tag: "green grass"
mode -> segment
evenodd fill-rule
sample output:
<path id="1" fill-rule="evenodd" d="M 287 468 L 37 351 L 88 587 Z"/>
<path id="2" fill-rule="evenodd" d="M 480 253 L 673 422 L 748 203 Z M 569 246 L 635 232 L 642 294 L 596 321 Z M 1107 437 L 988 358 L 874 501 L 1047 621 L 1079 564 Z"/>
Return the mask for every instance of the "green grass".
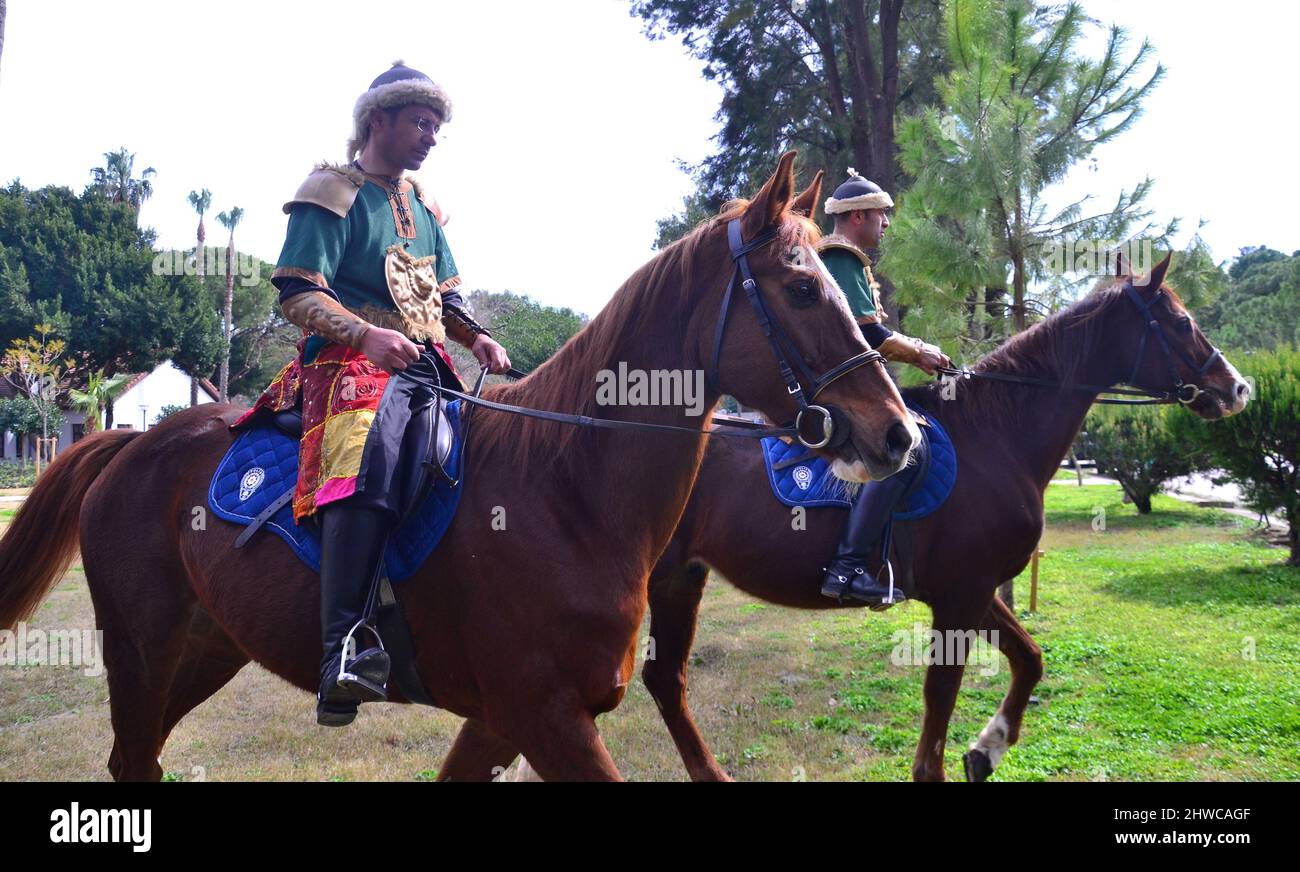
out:
<path id="1" fill-rule="evenodd" d="M 1300 780 L 1300 571 L 1283 565 L 1287 553 L 1254 537 L 1249 520 L 1157 496 L 1153 515 L 1140 518 L 1115 486 L 1048 488 L 1038 613 L 1028 615 L 1028 576 L 1016 582 L 1020 618 L 1044 650 L 1046 674 L 1027 713 L 1020 742 L 1007 753 L 993 780 Z M 755 602 L 717 578 L 706 587 L 690 669 L 690 698 L 697 722 L 725 769 L 741 780 L 906 780 L 920 731 L 924 667 L 894 665 L 895 634 L 929 624 L 928 609 L 912 602 L 883 613 L 797 611 Z M 312 697 L 252 665 L 179 724 L 163 754 L 169 780 L 428 780 L 434 777 L 460 722 L 450 713 L 406 706 L 369 706 L 347 731 L 316 728 Z M 112 741 L 105 680 L 68 669 L 0 668 L 0 779 L 103 779 Z M 635 678 L 621 707 L 598 720 L 607 744 L 624 775 L 635 780 L 684 779 L 685 771 L 647 690 Z M 994 673 L 968 666 L 950 729 L 945 763 L 949 777 L 961 778 L 960 754 L 998 708 L 1010 675 L 1000 656 Z M 94 626 L 84 573 L 74 566 L 31 623 L 47 627 Z"/>
<path id="2" fill-rule="evenodd" d="M 1020 618 L 1044 650 L 1045 676 L 1027 713 L 1020 742 L 1007 754 L 994 780 L 1300 779 L 1300 571 L 1281 565 L 1287 553 L 1252 537 L 1250 521 L 1158 495 L 1151 516 L 1140 517 L 1115 485 L 1083 488 L 1053 487 L 1048 490 L 1038 614 L 1028 614 L 1028 573 L 1016 583 Z M 778 608 L 745 613 L 745 598 L 726 585 L 709 585 L 696 652 L 725 645 L 727 655 L 698 658 L 692 669 L 692 700 L 704 733 L 732 775 L 744 779 L 783 779 L 802 772 L 810 779 L 871 780 L 907 778 L 919 733 L 925 668 L 893 665 L 894 634 L 930 622 L 927 608 L 915 603 L 880 614 L 795 612 Z M 945 766 L 950 777 L 961 777 L 961 753 L 996 710 L 1011 677 L 1000 655 L 993 675 L 968 666 L 949 734 Z M 694 690 L 723 666 L 735 699 L 719 708 L 716 689 Z M 778 630 L 791 642 L 755 651 L 756 638 L 768 639 Z M 620 714 L 604 718 L 608 735 Z"/>

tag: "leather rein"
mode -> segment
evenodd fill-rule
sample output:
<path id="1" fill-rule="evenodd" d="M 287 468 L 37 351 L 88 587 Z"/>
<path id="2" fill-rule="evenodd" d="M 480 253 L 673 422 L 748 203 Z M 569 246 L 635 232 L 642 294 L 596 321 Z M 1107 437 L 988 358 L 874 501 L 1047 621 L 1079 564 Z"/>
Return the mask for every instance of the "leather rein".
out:
<path id="1" fill-rule="evenodd" d="M 1199 380 L 1215 362 L 1223 357 L 1221 350 L 1213 346 L 1213 352 L 1202 365 L 1197 366 L 1183 349 L 1171 344 L 1163 327 L 1150 309 L 1166 297 L 1162 288 L 1148 301 L 1144 302 L 1130 281 L 1124 289 L 1127 296 L 1135 305 L 1146 322 L 1130 377 L 1119 383 L 1132 385 L 1137 376 L 1149 337 L 1154 333 L 1158 340 L 1174 387 L 1164 392 L 1134 387 L 1130 388 L 1081 384 L 1063 384 L 1050 380 L 992 372 L 973 371 L 967 368 L 960 369 L 940 367 L 936 370 L 945 375 L 968 379 L 976 378 L 1042 387 L 1077 390 L 1093 393 L 1108 393 L 1150 398 L 1146 399 L 1129 399 L 1098 397 L 1093 401 L 1098 404 L 1129 405 L 1163 405 L 1177 402 L 1186 405 L 1195 401 L 1205 391 L 1195 382 L 1184 383 L 1179 375 L 1173 357 L 1175 352 Z"/>

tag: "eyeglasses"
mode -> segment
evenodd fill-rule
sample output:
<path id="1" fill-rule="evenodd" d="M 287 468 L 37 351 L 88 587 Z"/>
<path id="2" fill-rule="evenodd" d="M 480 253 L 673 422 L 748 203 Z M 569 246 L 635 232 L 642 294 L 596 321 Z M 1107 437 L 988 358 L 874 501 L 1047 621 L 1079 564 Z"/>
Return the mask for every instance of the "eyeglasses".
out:
<path id="1" fill-rule="evenodd" d="M 416 116 L 414 120 L 415 125 L 421 134 L 437 134 L 440 130 L 441 124 L 431 119 L 424 116 Z"/>

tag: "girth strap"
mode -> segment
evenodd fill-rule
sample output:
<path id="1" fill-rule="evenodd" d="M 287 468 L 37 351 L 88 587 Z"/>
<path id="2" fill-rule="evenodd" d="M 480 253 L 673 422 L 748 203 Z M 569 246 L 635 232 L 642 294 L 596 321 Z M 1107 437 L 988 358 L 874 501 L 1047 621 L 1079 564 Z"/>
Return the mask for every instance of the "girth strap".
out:
<path id="1" fill-rule="evenodd" d="M 268 521 L 275 513 L 292 500 L 297 486 L 291 486 L 266 507 L 248 524 L 237 538 L 234 544 L 234 548 L 240 548 L 245 545 L 255 532 Z"/>

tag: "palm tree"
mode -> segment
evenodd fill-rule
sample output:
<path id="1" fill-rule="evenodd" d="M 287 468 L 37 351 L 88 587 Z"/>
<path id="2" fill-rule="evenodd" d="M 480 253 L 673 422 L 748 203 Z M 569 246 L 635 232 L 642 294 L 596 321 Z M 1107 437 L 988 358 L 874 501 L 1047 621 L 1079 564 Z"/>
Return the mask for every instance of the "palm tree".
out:
<path id="1" fill-rule="evenodd" d="M 128 204 L 138 212 L 144 200 L 148 199 L 153 191 L 150 179 L 157 173 L 153 166 L 143 170 L 139 179 L 133 177 L 134 156 L 125 146 L 117 151 L 105 153 L 106 166 L 91 169 L 93 181 L 92 185 L 112 202 Z"/>
<path id="2" fill-rule="evenodd" d="M 197 232 L 196 261 L 197 275 L 201 286 L 205 285 L 205 230 L 203 218 L 206 211 L 210 206 L 212 197 L 211 192 L 205 188 L 200 192 L 191 191 L 189 195 L 189 202 L 199 215 L 199 220 Z M 197 405 L 198 379 L 191 375 L 190 384 L 190 406 Z"/>
<path id="3" fill-rule="evenodd" d="M 230 233 L 227 250 L 226 281 L 223 316 L 223 333 L 224 343 L 223 356 L 220 370 L 219 397 L 220 402 L 228 402 L 229 369 L 233 328 L 233 310 L 234 262 L 234 229 L 242 219 L 243 211 L 241 207 L 234 207 L 228 212 L 219 213 L 218 219 L 222 225 L 228 229 Z"/>
<path id="4" fill-rule="evenodd" d="M 84 392 L 76 389 L 69 390 L 69 396 L 76 408 L 85 414 L 84 432 L 88 434 L 97 429 L 101 411 L 106 411 L 105 430 L 113 427 L 112 404 L 131 377 L 127 374 L 119 374 L 106 378 L 102 369 L 96 372 L 89 375 L 87 388 Z"/>

